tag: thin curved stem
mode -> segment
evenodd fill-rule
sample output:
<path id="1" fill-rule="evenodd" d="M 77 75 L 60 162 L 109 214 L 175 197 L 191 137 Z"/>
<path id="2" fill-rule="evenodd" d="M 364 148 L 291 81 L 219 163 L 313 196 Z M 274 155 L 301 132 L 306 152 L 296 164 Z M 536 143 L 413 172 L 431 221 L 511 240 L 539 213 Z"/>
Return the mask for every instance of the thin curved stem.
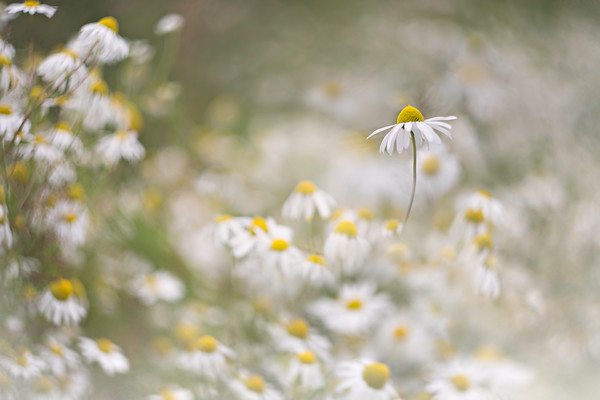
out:
<path id="1" fill-rule="evenodd" d="M 412 208 L 413 203 L 416 190 L 417 173 L 417 153 L 416 142 L 415 137 L 413 131 L 410 132 L 413 150 L 413 178 L 411 194 L 410 200 L 404 220 L 403 225 L 403 229 L 405 228 Z"/>

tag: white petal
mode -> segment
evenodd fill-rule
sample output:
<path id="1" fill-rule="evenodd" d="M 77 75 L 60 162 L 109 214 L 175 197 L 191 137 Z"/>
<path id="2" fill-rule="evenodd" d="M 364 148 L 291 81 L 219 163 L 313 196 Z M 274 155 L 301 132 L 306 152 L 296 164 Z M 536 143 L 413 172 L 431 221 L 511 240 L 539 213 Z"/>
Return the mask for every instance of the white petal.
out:
<path id="1" fill-rule="evenodd" d="M 370 134 L 367 138 L 368 139 L 374 135 L 376 135 L 376 134 L 393 127 L 397 125 L 395 124 L 393 125 L 387 126 L 376 130 Z"/>

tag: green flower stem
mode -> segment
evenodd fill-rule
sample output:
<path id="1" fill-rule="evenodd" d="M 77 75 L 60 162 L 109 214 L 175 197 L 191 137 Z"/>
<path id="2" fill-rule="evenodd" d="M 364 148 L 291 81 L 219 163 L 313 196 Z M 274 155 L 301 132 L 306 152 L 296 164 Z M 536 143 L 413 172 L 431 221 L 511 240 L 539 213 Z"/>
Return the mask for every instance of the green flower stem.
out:
<path id="1" fill-rule="evenodd" d="M 416 190 L 416 184 L 417 176 L 416 178 L 417 164 L 417 155 L 416 142 L 415 137 L 413 131 L 410 132 L 413 150 L 413 180 L 410 200 L 405 217 L 403 223 L 403 229 L 405 228 L 412 208 L 413 203 Z"/>

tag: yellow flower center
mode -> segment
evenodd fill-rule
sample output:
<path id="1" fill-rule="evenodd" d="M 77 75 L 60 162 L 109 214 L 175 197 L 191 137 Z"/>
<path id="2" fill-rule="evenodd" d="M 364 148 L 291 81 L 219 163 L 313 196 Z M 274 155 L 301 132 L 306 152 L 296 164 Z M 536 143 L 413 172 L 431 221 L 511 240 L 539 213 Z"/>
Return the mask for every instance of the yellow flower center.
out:
<path id="1" fill-rule="evenodd" d="M 488 232 L 476 236 L 473 240 L 473 242 L 476 246 L 479 252 L 480 252 L 487 249 L 487 250 L 491 250 L 493 247 L 493 240 L 491 234 Z"/>
<path id="2" fill-rule="evenodd" d="M 360 207 L 357 211 L 358 217 L 359 219 L 372 220 L 374 219 L 374 215 L 372 210 L 368 207 Z"/>
<path id="3" fill-rule="evenodd" d="M 0 66 L 8 66 L 12 65 L 12 63 L 11 59 L 4 55 L 5 54 L 0 54 Z"/>
<path id="4" fill-rule="evenodd" d="M 38 7 L 40 6 L 40 2 L 39 1 L 29 0 L 27 1 L 25 1 L 24 4 L 25 7 Z"/>
<path id="5" fill-rule="evenodd" d="M 298 354 L 297 357 L 300 362 L 304 364 L 314 364 L 316 360 L 316 357 L 314 353 L 310 351 L 305 351 L 305 352 Z"/>
<path id="6" fill-rule="evenodd" d="M 8 104 L 0 104 L 0 114 L 7 115 L 11 115 L 13 111 L 12 108 L 12 106 Z"/>
<path id="7" fill-rule="evenodd" d="M 64 353 L 64 349 L 63 346 L 55 342 L 51 343 L 49 345 L 50 350 L 55 354 L 61 357 L 63 357 Z"/>
<path id="8" fill-rule="evenodd" d="M 376 362 L 368 365 L 364 368 L 363 373 L 363 378 L 367 385 L 372 388 L 378 390 L 383 388 L 388 381 L 390 376 L 390 372 L 388 367 L 385 364 Z"/>
<path id="9" fill-rule="evenodd" d="M 406 325 L 398 325 L 394 331 L 394 337 L 396 340 L 400 340 L 404 339 L 408 336 L 410 328 Z"/>
<path id="10" fill-rule="evenodd" d="M 481 209 L 474 210 L 476 209 L 468 209 L 465 213 L 464 217 L 467 222 L 470 222 L 476 224 L 482 223 L 484 221 L 484 217 Z"/>
<path id="11" fill-rule="evenodd" d="M 255 228 L 259 228 L 263 230 L 264 232 L 268 232 L 268 230 L 267 223 L 265 219 L 261 217 L 257 217 L 253 218 L 253 220 L 251 226 L 250 224 L 249 230 L 253 236 L 254 235 L 256 234 Z"/>
<path id="12" fill-rule="evenodd" d="M 22 348 L 19 352 L 19 353 L 17 356 L 16 362 L 19 366 L 24 367 L 28 366 L 29 364 L 28 358 L 27 355 L 27 350 L 23 349 Z"/>
<path id="13" fill-rule="evenodd" d="M 69 99 L 69 97 L 67 96 L 59 96 L 55 98 L 55 105 L 59 107 L 64 106 L 68 103 Z"/>
<path id="14" fill-rule="evenodd" d="M 103 96 L 108 94 L 108 87 L 105 81 L 101 79 L 97 79 L 89 88 L 90 91 L 96 94 L 103 95 Z"/>
<path id="15" fill-rule="evenodd" d="M 323 257 L 317 254 L 311 254 L 307 259 L 308 261 L 314 263 L 322 265 L 320 266 L 325 266 L 325 261 Z"/>
<path id="16" fill-rule="evenodd" d="M 398 228 L 400 224 L 401 223 L 397 220 L 395 219 L 389 219 L 385 224 L 385 229 L 389 231 L 396 231 Z"/>
<path id="17" fill-rule="evenodd" d="M 230 220 L 233 218 L 232 216 L 227 214 L 223 214 L 223 215 L 218 216 L 215 218 L 215 222 L 218 224 L 228 220 Z"/>
<path id="18" fill-rule="evenodd" d="M 422 163 L 422 169 L 425 174 L 431 176 L 437 174 L 439 170 L 440 166 L 440 162 L 438 158 L 434 156 L 428 156 Z"/>
<path id="19" fill-rule="evenodd" d="M 82 185 L 78 184 L 74 184 L 70 185 L 67 191 L 67 195 L 72 199 L 82 201 L 85 199 L 85 191 Z"/>
<path id="20" fill-rule="evenodd" d="M 165 400 L 176 400 L 176 398 L 172 391 L 164 391 L 160 393 L 160 396 Z"/>
<path id="21" fill-rule="evenodd" d="M 62 130 L 66 131 L 71 132 L 71 129 L 69 123 L 65 121 L 61 121 L 56 124 L 56 129 L 58 130 Z"/>
<path id="22" fill-rule="evenodd" d="M 342 91 L 342 87 L 340 83 L 336 81 L 328 81 L 330 82 L 326 82 L 323 86 L 323 90 L 326 96 L 332 99 L 338 98 L 341 95 Z"/>
<path id="23" fill-rule="evenodd" d="M 73 50 L 69 49 L 65 49 L 60 52 L 64 54 L 71 56 L 75 61 L 78 57 L 78 56 Z"/>
<path id="24" fill-rule="evenodd" d="M 288 248 L 289 245 L 288 244 L 285 240 L 281 239 L 274 239 L 271 245 L 271 249 L 275 251 L 283 252 L 284 251 Z"/>
<path id="25" fill-rule="evenodd" d="M 459 391 L 467 391 L 470 387 L 470 383 L 468 377 L 464 375 L 461 374 L 453 376 L 450 380 L 454 387 Z"/>
<path id="26" fill-rule="evenodd" d="M 492 194 L 488 191 L 484 189 L 480 189 L 479 191 L 478 189 L 478 193 L 488 198 L 492 198 Z"/>
<path id="27" fill-rule="evenodd" d="M 99 349 L 103 352 L 108 354 L 112 352 L 113 350 L 113 343 L 109 340 L 105 338 L 101 338 L 96 340 L 96 344 L 98 348 Z"/>
<path id="28" fill-rule="evenodd" d="M 362 308 L 363 304 L 363 303 L 361 300 L 357 299 L 353 299 L 348 301 L 347 300 L 346 305 L 347 309 L 352 310 L 357 310 Z"/>
<path id="29" fill-rule="evenodd" d="M 60 278 L 50 283 L 49 289 L 54 298 L 60 301 L 66 301 L 73 293 L 73 287 L 72 283 L 68 280 Z"/>
<path id="30" fill-rule="evenodd" d="M 295 191 L 302 194 L 307 195 L 313 194 L 316 190 L 316 186 L 310 181 L 302 181 L 296 186 Z"/>
<path id="31" fill-rule="evenodd" d="M 358 231 L 356 226 L 353 222 L 345 220 L 338 223 L 334 231 L 336 233 L 344 235 L 351 237 L 355 237 L 358 235 Z"/>
<path id="32" fill-rule="evenodd" d="M 0 187 L 0 204 L 4 204 L 6 200 L 4 188 L 1 185 Z"/>
<path id="33" fill-rule="evenodd" d="M 72 224 L 77 221 L 78 217 L 78 215 L 74 212 L 71 211 L 64 214 L 62 216 L 63 221 L 69 224 Z"/>
<path id="34" fill-rule="evenodd" d="M 115 133 L 115 134 L 120 141 L 124 142 L 129 136 L 129 132 L 124 130 L 120 130 L 116 132 Z"/>
<path id="35" fill-rule="evenodd" d="M 254 392 L 259 393 L 263 393 L 265 389 L 265 384 L 264 380 L 261 376 L 257 375 L 252 375 L 246 379 L 244 383 L 247 389 Z"/>
<path id="36" fill-rule="evenodd" d="M 302 319 L 294 319 L 285 327 L 289 335 L 302 339 L 306 339 L 309 336 L 310 328 L 307 322 Z"/>
<path id="37" fill-rule="evenodd" d="M 99 20 L 98 23 L 107 27 L 112 30 L 115 34 L 118 33 L 119 27 L 117 20 L 113 17 L 108 16 L 110 17 L 106 17 Z"/>
<path id="38" fill-rule="evenodd" d="M 195 339 L 197 332 L 197 328 L 192 324 L 186 321 L 182 321 L 175 326 L 174 333 L 175 337 L 182 343 L 188 343 L 194 339 Z"/>
<path id="39" fill-rule="evenodd" d="M 407 105 L 399 114 L 397 120 L 398 124 L 402 123 L 411 122 L 421 122 L 425 120 L 421 112 L 417 108 Z"/>
<path id="40" fill-rule="evenodd" d="M 496 349 L 491 347 L 482 347 L 477 350 L 475 354 L 476 357 L 485 361 L 496 361 L 501 359 L 502 357 L 501 353 Z"/>
<path id="41" fill-rule="evenodd" d="M 214 337 L 207 335 L 200 337 L 197 342 L 197 346 L 200 351 L 206 353 L 212 353 L 216 351 L 218 346 L 218 342 L 217 341 Z"/>

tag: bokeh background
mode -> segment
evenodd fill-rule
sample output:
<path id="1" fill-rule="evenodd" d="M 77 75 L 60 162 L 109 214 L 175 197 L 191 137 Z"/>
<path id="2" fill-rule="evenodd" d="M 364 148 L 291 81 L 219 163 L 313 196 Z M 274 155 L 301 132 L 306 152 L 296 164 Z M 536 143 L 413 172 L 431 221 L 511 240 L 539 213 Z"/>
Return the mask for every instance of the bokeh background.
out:
<path id="1" fill-rule="evenodd" d="M 507 207 L 505 237 L 499 241 L 507 265 L 519 273 L 505 273 L 506 291 L 500 301 L 473 305 L 458 326 L 467 349 L 481 337 L 491 337 L 516 358 L 536 368 L 539 378 L 523 399 L 596 399 L 600 388 L 600 275 L 598 264 L 600 217 L 599 189 L 600 63 L 600 3 L 595 1 L 324 1 L 260 0 L 138 1 L 60 1 L 57 16 L 36 26 L 45 33 L 35 39 L 40 53 L 66 42 L 82 25 L 110 14 L 120 21 L 120 34 L 129 39 L 147 40 L 157 54 L 149 64 L 106 68 L 105 75 L 118 91 L 138 90 L 146 124 L 139 137 L 149 153 L 139 169 L 146 198 L 134 207 L 160 208 L 156 219 L 137 221 L 126 245 L 184 278 L 198 270 L 210 275 L 212 257 L 200 249 L 198 232 L 217 213 L 268 215 L 277 209 L 298 180 L 311 178 L 343 204 L 354 208 L 367 204 L 382 218 L 400 214 L 408 200 L 410 155 L 390 157 L 377 154 L 379 140 L 365 141 L 366 135 L 376 128 L 394 123 L 399 110 L 411 103 L 427 116 L 458 115 L 449 147 L 461 163 L 462 175 L 453 192 L 431 199 L 420 191 L 406 240 L 414 244 L 434 230 L 445 233 L 453 216 L 455 198 L 468 189 L 486 188 Z M 91 313 L 85 326 L 119 336 L 130 353 L 142 352 L 153 338 L 138 327 L 148 323 L 141 307 L 127 303 L 118 313 Z M 164 14 L 173 12 L 183 15 L 186 23 L 181 33 L 162 38 L 153 34 L 154 25 Z M 12 24 L 4 36 L 23 52 L 28 42 L 28 25 Z M 131 382 L 119 381 L 97 393 L 136 390 Z M 203 298 L 203 286 L 187 288 L 210 304 L 214 292 Z M 119 198 L 136 198 L 123 186 Z M 99 195 L 96 205 L 100 208 L 111 202 Z M 476 338 L 465 332 L 477 325 Z M 91 258 L 92 262 L 103 265 L 102 257 Z"/>

